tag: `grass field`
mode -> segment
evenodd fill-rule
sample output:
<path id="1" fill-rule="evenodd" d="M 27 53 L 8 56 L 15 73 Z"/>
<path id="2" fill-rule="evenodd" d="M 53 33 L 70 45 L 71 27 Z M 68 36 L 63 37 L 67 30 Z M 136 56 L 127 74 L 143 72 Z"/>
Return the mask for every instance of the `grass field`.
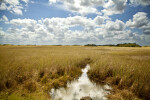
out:
<path id="1" fill-rule="evenodd" d="M 112 94 L 107 96 L 111 100 L 127 100 L 150 99 L 150 47 L 105 47 L 99 46 L 95 47 L 85 46 L 0 46 L 0 99 L 18 100 L 22 99 L 23 100 L 30 99 L 39 100 L 43 100 L 50 99 L 49 90 L 54 87 L 57 88 L 61 86 L 65 86 L 67 81 L 76 78 L 81 74 L 81 70 L 85 65 L 89 63 L 91 67 L 91 69 L 88 73 L 91 80 L 98 82 L 104 82 L 108 83 L 113 87 Z"/>

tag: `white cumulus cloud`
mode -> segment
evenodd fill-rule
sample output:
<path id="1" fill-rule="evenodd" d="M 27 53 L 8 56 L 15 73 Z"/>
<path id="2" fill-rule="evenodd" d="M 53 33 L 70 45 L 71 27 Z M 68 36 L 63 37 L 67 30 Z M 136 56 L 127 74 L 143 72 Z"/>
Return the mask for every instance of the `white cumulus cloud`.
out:
<path id="1" fill-rule="evenodd" d="M 125 9 L 127 4 L 127 0 L 108 0 L 108 2 L 105 2 L 104 8 L 106 9 L 102 10 L 102 12 L 106 15 L 120 14 L 124 12 L 124 8 Z"/>
<path id="2" fill-rule="evenodd" d="M 60 6 L 58 7 L 69 11 L 70 11 L 74 13 L 78 13 L 82 15 L 86 15 L 91 13 L 102 14 L 95 8 L 98 6 L 102 6 L 104 4 L 104 0 L 62 0 L 64 1 L 60 0 L 49 0 L 49 1 L 50 4 L 54 4 L 59 2 L 63 4 L 58 5 L 56 6 Z"/>
<path id="3" fill-rule="evenodd" d="M 125 9 L 127 4 L 127 0 L 49 0 L 50 5 L 55 4 L 57 4 L 55 5 L 59 7 L 57 8 L 60 8 L 70 11 L 74 13 L 77 13 L 82 15 L 86 15 L 92 13 L 100 15 L 100 14 L 104 13 L 106 15 L 120 14 L 124 12 L 124 8 Z M 98 7 L 100 7 L 105 8 L 101 11 L 100 11 L 96 8 Z"/>
<path id="4" fill-rule="evenodd" d="M 150 0 L 130 0 L 130 2 L 134 5 L 139 5 L 146 6 L 150 5 Z"/>
<path id="5" fill-rule="evenodd" d="M 126 22 L 126 26 L 133 28 L 137 28 L 142 29 L 144 34 L 150 34 L 150 20 L 147 16 L 147 13 L 143 12 L 137 12 L 134 16 L 133 14 L 133 19 L 128 19 L 130 20 Z"/>
<path id="6" fill-rule="evenodd" d="M 110 31 L 120 31 L 124 30 L 125 26 L 125 23 L 120 20 L 116 20 L 115 22 L 111 21 L 109 21 L 105 24 L 105 28 Z"/>
<path id="7" fill-rule="evenodd" d="M 19 44 L 17 43 L 26 44 L 30 43 L 33 44 L 85 44 L 90 43 L 99 44 L 116 43 L 122 41 L 128 41 L 133 42 L 142 40 L 141 35 L 136 34 L 138 33 L 133 33 L 131 30 L 127 29 L 125 23 L 120 20 L 112 21 L 110 18 L 102 16 L 98 16 L 93 19 L 85 17 L 79 16 L 72 16 L 74 17 L 60 18 L 47 18 L 39 20 L 27 19 L 13 19 L 9 21 L 10 26 L 5 32 L 1 27 L 0 33 L 1 33 L 0 37 L 1 43 L 8 43 Z M 78 26 L 84 28 L 81 30 L 78 29 Z M 76 28 L 76 30 L 72 30 L 71 28 Z M 145 26 L 145 29 L 149 28 Z"/>
<path id="8" fill-rule="evenodd" d="M 7 22 L 8 20 L 8 19 L 4 14 L 1 19 L 0 17 L 0 21 L 2 21 Z"/>
<path id="9" fill-rule="evenodd" d="M 133 16 L 133 20 L 129 19 L 131 20 L 127 21 L 126 25 L 132 28 L 142 27 L 143 26 L 147 24 L 148 22 L 148 20 L 147 13 L 143 12 L 138 12 L 134 15 Z"/>
<path id="10" fill-rule="evenodd" d="M 6 10 L 14 14 L 21 15 L 22 15 L 23 8 L 24 8 L 22 4 L 20 2 L 22 1 L 26 4 L 28 4 L 29 0 L 2 0 L 0 4 L 0 10 Z"/>

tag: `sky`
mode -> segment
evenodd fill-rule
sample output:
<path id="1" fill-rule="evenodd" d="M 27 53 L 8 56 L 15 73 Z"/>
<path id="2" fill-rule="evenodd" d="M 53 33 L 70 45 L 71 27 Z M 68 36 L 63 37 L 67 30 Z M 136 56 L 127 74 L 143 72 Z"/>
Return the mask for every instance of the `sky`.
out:
<path id="1" fill-rule="evenodd" d="M 0 0 L 0 44 L 28 45 L 75 45 L 94 44 L 101 45 L 108 44 L 131 43 L 136 43 L 142 45 L 150 45 L 150 0 Z"/>

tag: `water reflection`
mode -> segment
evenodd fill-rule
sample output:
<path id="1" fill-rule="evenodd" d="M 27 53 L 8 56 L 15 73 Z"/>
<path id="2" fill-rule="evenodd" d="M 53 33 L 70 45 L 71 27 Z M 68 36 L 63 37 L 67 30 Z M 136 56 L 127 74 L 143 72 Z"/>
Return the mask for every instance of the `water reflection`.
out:
<path id="1" fill-rule="evenodd" d="M 81 76 L 80 76 L 78 80 L 74 80 L 70 82 L 67 83 L 67 88 L 64 88 L 62 87 L 58 89 L 51 89 L 50 94 L 52 98 L 52 100 L 81 100 L 79 99 L 86 96 L 90 96 L 92 99 L 93 100 L 107 100 L 107 98 L 105 96 L 111 92 L 107 91 L 107 90 L 112 88 L 106 84 L 107 85 L 99 85 L 91 81 L 90 80 L 88 77 L 87 73 L 90 68 L 90 67 L 88 64 L 83 70 L 82 68 L 82 72 L 83 72 Z"/>

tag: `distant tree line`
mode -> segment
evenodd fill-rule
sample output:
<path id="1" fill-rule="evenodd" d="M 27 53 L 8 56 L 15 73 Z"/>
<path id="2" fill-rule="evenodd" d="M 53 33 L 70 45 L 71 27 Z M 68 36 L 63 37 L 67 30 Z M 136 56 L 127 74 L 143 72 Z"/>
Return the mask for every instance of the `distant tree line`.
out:
<path id="1" fill-rule="evenodd" d="M 121 44 L 115 44 L 117 45 L 113 44 L 100 45 L 92 44 L 87 44 L 83 46 L 107 46 L 120 47 L 142 47 L 138 44 L 134 43 L 125 43 Z M 0 44 L 0 45 L 5 46 L 14 45 L 12 44 Z M 66 46 L 68 45 L 63 45 L 60 44 L 56 45 L 50 45 L 53 46 Z M 25 45 L 28 46 L 37 46 L 34 44 L 35 45 L 29 44 Z M 71 45 L 74 46 L 82 46 L 80 45 L 74 44 L 76 45 Z M 143 46 L 146 47 L 150 47 L 148 44 L 147 46 Z M 22 45 L 17 45 L 20 46 Z M 47 46 L 49 45 L 44 45 Z M 70 46 L 69 44 L 68 46 Z"/>
<path id="2" fill-rule="evenodd" d="M 95 44 L 85 44 L 87 45 L 83 45 L 86 46 L 99 46 Z"/>
<path id="3" fill-rule="evenodd" d="M 135 43 L 125 43 L 123 44 L 118 44 L 115 46 L 122 47 L 141 47 L 141 46 Z"/>
<path id="4" fill-rule="evenodd" d="M 134 43 L 122 43 L 124 44 L 120 44 L 114 45 L 115 44 L 102 45 L 91 44 L 87 44 L 83 46 L 109 46 L 122 47 L 142 47 L 138 44 Z"/>

